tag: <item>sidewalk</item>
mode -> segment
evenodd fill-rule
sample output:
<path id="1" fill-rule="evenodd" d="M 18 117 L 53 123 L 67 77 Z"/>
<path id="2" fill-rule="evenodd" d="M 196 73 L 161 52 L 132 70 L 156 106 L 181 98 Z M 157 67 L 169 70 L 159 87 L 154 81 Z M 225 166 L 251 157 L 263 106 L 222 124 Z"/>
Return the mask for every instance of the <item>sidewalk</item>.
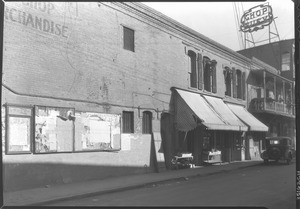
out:
<path id="1" fill-rule="evenodd" d="M 60 200 L 64 200 L 76 198 L 81 198 L 96 195 L 131 189 L 171 181 L 180 181 L 187 180 L 190 178 L 202 176 L 206 176 L 229 171 L 257 165 L 263 163 L 260 159 L 259 161 L 249 161 L 235 162 L 218 165 L 219 164 L 203 167 L 199 167 L 187 169 L 171 170 L 167 170 L 160 173 L 152 173 L 126 176 L 102 179 L 103 180 L 96 180 L 60 185 L 52 186 L 45 188 L 40 188 L 4 193 L 4 206 L 14 206 L 45 205 Z"/>

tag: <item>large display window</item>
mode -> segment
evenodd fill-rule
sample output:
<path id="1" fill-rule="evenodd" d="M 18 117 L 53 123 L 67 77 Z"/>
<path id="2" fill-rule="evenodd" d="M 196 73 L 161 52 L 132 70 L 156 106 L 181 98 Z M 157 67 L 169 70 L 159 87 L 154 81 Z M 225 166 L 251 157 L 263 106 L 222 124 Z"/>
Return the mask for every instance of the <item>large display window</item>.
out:
<path id="1" fill-rule="evenodd" d="M 61 152 L 73 152 L 74 125 L 73 121 L 76 118 L 72 117 L 74 114 L 74 109 L 70 108 L 55 107 L 51 107 L 35 106 L 35 153 Z"/>
<path id="2" fill-rule="evenodd" d="M 6 119 L 7 121 L 5 129 L 6 129 L 6 138 L 7 136 L 6 145 L 6 149 L 5 149 L 7 154 L 22 153 L 30 153 L 31 151 L 31 147 L 32 119 L 32 108 L 28 107 L 7 106 L 6 111 Z"/>
<path id="3" fill-rule="evenodd" d="M 33 106 L 21 106 L 6 104 L 2 109 L 2 135 L 3 141 L 2 145 L 6 154 L 35 153 L 33 154 L 50 153 L 81 152 L 84 151 L 116 151 L 121 150 L 121 114 L 112 114 L 89 112 L 75 112 L 74 108 L 63 107 Z"/>
<path id="4" fill-rule="evenodd" d="M 75 115 L 76 119 L 75 124 L 76 129 L 75 136 L 75 151 L 79 151 L 102 150 L 120 150 L 120 139 L 121 131 L 120 120 L 121 116 L 116 114 L 109 114 L 86 112 L 76 112 Z"/>

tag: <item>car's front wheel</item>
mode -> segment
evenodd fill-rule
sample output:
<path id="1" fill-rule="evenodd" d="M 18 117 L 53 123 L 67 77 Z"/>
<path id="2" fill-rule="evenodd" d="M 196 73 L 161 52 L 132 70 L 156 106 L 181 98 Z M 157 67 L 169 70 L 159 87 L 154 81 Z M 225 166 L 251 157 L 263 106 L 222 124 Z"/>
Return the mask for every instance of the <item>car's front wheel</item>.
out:
<path id="1" fill-rule="evenodd" d="M 264 164 L 268 164 L 269 160 L 268 162 L 268 159 L 264 159 Z"/>

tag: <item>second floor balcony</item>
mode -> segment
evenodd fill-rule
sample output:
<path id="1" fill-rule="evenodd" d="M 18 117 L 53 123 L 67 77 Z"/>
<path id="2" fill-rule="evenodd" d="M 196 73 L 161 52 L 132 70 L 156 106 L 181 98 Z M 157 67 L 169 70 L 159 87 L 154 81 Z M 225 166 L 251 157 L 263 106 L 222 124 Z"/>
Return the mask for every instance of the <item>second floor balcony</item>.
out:
<path id="1" fill-rule="evenodd" d="M 255 98 L 253 99 L 252 99 L 249 105 L 249 110 L 252 112 L 267 112 L 273 114 L 278 114 L 290 117 L 295 117 L 295 105 L 290 103 L 287 103 L 279 102 L 269 98 L 265 100 L 264 98 Z"/>

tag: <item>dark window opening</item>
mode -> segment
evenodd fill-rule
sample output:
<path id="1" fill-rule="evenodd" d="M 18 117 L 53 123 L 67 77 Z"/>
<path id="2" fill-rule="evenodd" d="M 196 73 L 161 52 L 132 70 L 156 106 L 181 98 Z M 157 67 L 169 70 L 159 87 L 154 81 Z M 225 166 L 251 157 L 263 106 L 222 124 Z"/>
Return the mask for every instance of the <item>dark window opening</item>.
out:
<path id="1" fill-rule="evenodd" d="M 215 93 L 217 92 L 216 86 L 217 88 L 216 79 L 216 67 L 217 63 L 215 60 L 211 60 L 207 57 L 204 57 L 203 60 L 203 65 L 204 71 L 203 75 L 204 79 L 204 90 Z"/>
<path id="2" fill-rule="evenodd" d="M 124 49 L 129 50 L 134 52 L 134 30 L 130 29 L 126 27 L 123 27 L 123 37 Z"/>
<path id="3" fill-rule="evenodd" d="M 145 134 L 151 134 L 152 132 L 152 113 L 148 111 L 144 111 L 146 112 L 143 112 L 142 130 L 142 133 Z"/>
<path id="4" fill-rule="evenodd" d="M 231 92 L 232 80 L 232 73 L 231 71 L 227 66 L 224 71 L 225 85 L 226 88 L 225 95 L 230 96 L 231 96 Z"/>
<path id="5" fill-rule="evenodd" d="M 189 62 L 190 82 L 190 86 L 196 88 L 197 88 L 197 78 L 196 61 L 196 53 L 195 53 L 192 51 L 188 51 Z"/>
<path id="6" fill-rule="evenodd" d="M 129 111 L 123 111 L 123 133 L 134 133 L 134 113 Z"/>
<path id="7" fill-rule="evenodd" d="M 212 75 L 211 70 L 210 60 L 208 58 L 204 58 L 203 62 L 204 66 L 204 89 L 207 91 L 211 92 L 211 79 Z"/>
<path id="8" fill-rule="evenodd" d="M 236 73 L 236 77 L 237 81 L 236 82 L 237 94 L 237 98 L 241 99 L 243 98 L 242 95 L 242 74 L 240 70 L 237 70 Z"/>

